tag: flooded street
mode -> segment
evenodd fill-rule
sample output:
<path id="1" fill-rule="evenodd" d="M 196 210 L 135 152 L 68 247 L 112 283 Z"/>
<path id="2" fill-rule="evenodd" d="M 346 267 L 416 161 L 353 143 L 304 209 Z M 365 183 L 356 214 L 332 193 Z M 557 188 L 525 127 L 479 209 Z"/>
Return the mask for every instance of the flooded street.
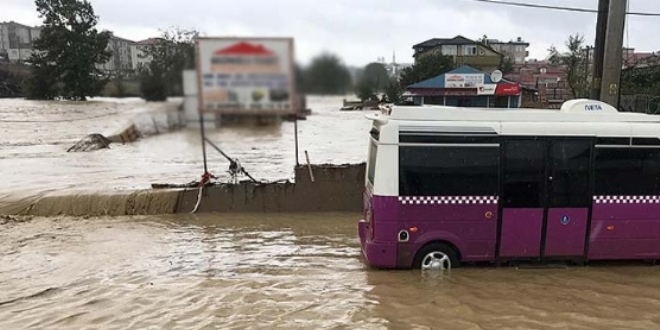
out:
<path id="1" fill-rule="evenodd" d="M 191 128 L 149 137 L 130 144 L 112 144 L 111 149 L 85 153 L 66 153 L 69 147 L 88 134 L 97 133 L 104 134 L 131 121 L 136 115 L 163 107 L 159 103 L 149 104 L 133 99 L 119 101 L 114 99 L 84 103 L 64 102 L 37 102 L 11 99 L 0 101 L 0 173 L 4 179 L 0 183 L 0 197 L 41 194 L 59 190 L 91 190 L 112 191 L 150 188 L 152 183 L 186 183 L 200 178 L 203 168 L 199 130 Z M 308 97 L 308 106 L 314 113 L 305 121 L 299 121 L 300 161 L 304 162 L 304 150 L 308 150 L 312 163 L 357 163 L 365 160 L 369 121 L 364 119 L 365 112 L 341 112 L 342 97 Z M 258 179 L 275 180 L 292 178 L 295 162 L 293 122 L 285 122 L 279 127 L 239 127 L 207 128 L 207 137 L 231 156 L 238 159 L 250 174 Z M 217 152 L 209 148 L 209 169 L 216 176 L 227 179 L 228 162 Z M 140 130 L 153 129 L 151 121 L 137 125 Z"/>
<path id="2" fill-rule="evenodd" d="M 28 221 L 0 220 L 0 329 L 660 329 L 660 268 L 641 264 L 597 265 L 576 268 L 519 270 L 512 268 L 472 267 L 455 269 L 449 274 L 414 271 L 383 271 L 367 268 L 362 262 L 356 227 L 360 214 L 231 214 L 218 214 L 81 219 L 68 217 L 36 218 Z M 137 142 L 88 153 L 66 153 L 67 148 L 88 133 L 106 133 L 142 114 L 158 111 L 162 105 L 146 104 L 136 100 L 101 100 L 84 104 L 61 102 L 42 103 L 17 100 L 0 100 L 0 175 L 0 203 L 29 196 L 84 190 L 111 191 L 147 188 L 154 182 L 184 183 L 200 178 L 202 163 L 199 131 L 191 129 L 151 136 Z M 312 163 L 354 163 L 364 161 L 369 123 L 363 119 L 365 112 L 339 112 L 340 98 L 309 97 L 308 103 L 314 112 L 307 120 L 299 122 L 300 152 L 309 151 Z M 258 179 L 291 178 L 295 162 L 293 123 L 284 123 L 279 127 L 210 129 L 207 136 L 229 154 L 240 159 L 244 167 Z M 209 150 L 210 171 L 226 179 L 227 161 L 219 154 Z"/>
<path id="3" fill-rule="evenodd" d="M 562 269 L 528 270 L 481 268 L 456 269 L 450 274 L 423 274 L 418 271 L 382 271 L 369 269 L 362 264 L 355 226 L 357 214 L 214 215 L 83 219 L 62 218 L 38 219 L 21 223 L 11 222 L 0 225 L 0 329 L 361 329 L 660 329 L 660 268 L 638 264 Z"/>

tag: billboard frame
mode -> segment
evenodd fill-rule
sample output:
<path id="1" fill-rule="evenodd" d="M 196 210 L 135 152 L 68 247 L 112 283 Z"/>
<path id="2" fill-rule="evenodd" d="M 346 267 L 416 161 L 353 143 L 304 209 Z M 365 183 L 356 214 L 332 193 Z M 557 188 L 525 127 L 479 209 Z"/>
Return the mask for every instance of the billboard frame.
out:
<path id="1" fill-rule="evenodd" d="M 295 50 L 294 42 L 294 38 L 290 37 L 199 37 L 195 39 L 195 59 L 197 78 L 198 100 L 198 112 L 203 113 L 210 113 L 222 115 L 243 115 L 248 116 L 271 115 L 278 115 L 297 114 L 298 110 L 298 97 L 296 89 L 295 72 L 295 58 L 294 54 Z M 220 40 L 232 40 L 237 42 L 244 41 L 287 41 L 289 45 L 289 59 L 290 65 L 289 69 L 290 101 L 291 107 L 287 110 L 260 110 L 257 112 L 247 112 L 243 109 L 235 108 L 229 108 L 221 110 L 213 110 L 205 109 L 202 92 L 203 88 L 201 64 L 200 41 L 206 41 Z"/>

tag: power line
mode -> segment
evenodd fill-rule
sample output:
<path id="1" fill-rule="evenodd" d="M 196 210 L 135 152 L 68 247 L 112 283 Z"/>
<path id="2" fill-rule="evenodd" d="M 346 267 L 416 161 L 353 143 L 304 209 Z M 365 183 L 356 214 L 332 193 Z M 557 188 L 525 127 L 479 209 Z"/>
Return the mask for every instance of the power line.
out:
<path id="1" fill-rule="evenodd" d="M 515 2 L 509 1 L 487 0 L 469 0 L 469 1 L 486 3 L 491 4 L 497 4 L 501 5 L 523 7 L 541 9 L 557 10 L 566 11 L 588 13 L 601 13 L 596 9 L 569 7 L 555 6 L 535 4 Z M 629 12 L 627 12 L 627 15 L 637 16 L 641 16 L 660 17 L 660 13 Z"/>

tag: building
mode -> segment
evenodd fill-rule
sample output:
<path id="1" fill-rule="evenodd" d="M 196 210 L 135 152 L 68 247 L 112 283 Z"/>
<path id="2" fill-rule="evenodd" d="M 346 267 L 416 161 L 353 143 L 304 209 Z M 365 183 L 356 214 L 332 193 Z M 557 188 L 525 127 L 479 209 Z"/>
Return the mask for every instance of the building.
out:
<path id="1" fill-rule="evenodd" d="M 139 41 L 131 44 L 132 68 L 133 70 L 137 71 L 141 68 L 149 64 L 152 60 L 152 56 L 148 55 L 146 51 L 150 47 L 157 45 L 163 40 L 159 38 L 150 38 L 148 39 Z"/>
<path id="2" fill-rule="evenodd" d="M 28 60 L 32 55 L 34 41 L 39 38 L 41 31 L 41 27 L 32 27 L 11 21 L 9 22 L 0 22 L 0 53 L 7 57 L 9 61 L 15 62 Z"/>
<path id="3" fill-rule="evenodd" d="M 497 82 L 493 81 L 489 74 L 469 66 L 462 66 L 444 74 L 407 86 L 405 96 L 411 97 L 415 104 L 431 104 L 451 106 L 493 108 L 520 108 L 521 96 L 521 86 L 517 83 L 503 79 Z"/>
<path id="4" fill-rule="evenodd" d="M 522 88 L 536 90 L 538 94 L 538 100 L 541 104 L 541 107 L 558 107 L 564 102 L 573 98 L 572 93 L 566 79 L 566 74 L 561 64 L 553 64 L 544 60 L 542 61 L 532 60 L 525 63 L 514 65 L 514 70 L 505 76 L 507 80 L 518 82 Z"/>
<path id="5" fill-rule="evenodd" d="M 111 58 L 105 63 L 97 66 L 100 70 L 106 71 L 107 73 L 123 71 L 132 71 L 133 69 L 131 47 L 134 42 L 130 40 L 118 37 L 111 33 L 106 49 L 112 52 Z"/>
<path id="6" fill-rule="evenodd" d="M 433 38 L 413 46 L 415 62 L 421 57 L 434 51 L 438 51 L 445 55 L 453 58 L 456 66 L 468 65 L 477 68 L 486 72 L 491 72 L 499 67 L 504 56 L 499 52 L 487 45 L 464 37 L 459 35 L 453 38 L 447 39 Z"/>
<path id="7" fill-rule="evenodd" d="M 510 41 L 506 42 L 500 41 L 496 39 L 487 39 L 486 42 L 492 49 L 499 52 L 509 59 L 515 64 L 520 64 L 525 63 L 526 59 L 529 55 L 529 51 L 526 49 L 531 45 L 523 40 L 520 36 L 514 41 Z"/>

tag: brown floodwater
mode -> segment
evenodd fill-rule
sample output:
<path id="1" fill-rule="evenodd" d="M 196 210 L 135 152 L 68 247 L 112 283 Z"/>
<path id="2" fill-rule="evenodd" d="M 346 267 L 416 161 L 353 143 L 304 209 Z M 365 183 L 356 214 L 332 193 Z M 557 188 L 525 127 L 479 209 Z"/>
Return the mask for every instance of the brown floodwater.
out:
<path id="1" fill-rule="evenodd" d="M 113 144 L 110 149 L 84 153 L 66 153 L 68 148 L 87 135 L 93 133 L 105 134 L 134 121 L 140 131 L 153 131 L 155 123 L 163 134 L 165 123 L 158 123 L 148 115 L 178 105 L 179 100 L 173 100 L 169 103 L 146 103 L 137 99 L 118 100 L 114 99 L 86 102 L 42 102 L 13 99 L 0 100 L 0 201 L 10 198 L 14 200 L 29 196 L 50 194 L 55 191 L 77 192 L 81 190 L 104 191 L 121 191 L 150 188 L 152 183 L 187 183 L 201 178 L 203 167 L 199 129 L 186 128 L 165 134 L 154 135 L 130 144 Z M 312 164 L 331 163 L 335 164 L 363 162 L 366 158 L 369 123 L 364 117 L 365 112 L 339 112 L 343 97 L 326 97 L 310 96 L 307 103 L 314 113 L 299 124 L 300 161 L 304 162 L 304 150 L 308 151 Z M 249 173 L 257 179 L 273 180 L 292 179 L 296 161 L 293 123 L 285 122 L 278 126 L 260 127 L 237 127 L 207 128 L 207 137 L 231 156 L 238 159 Z M 224 181 L 228 180 L 228 162 L 221 154 L 208 147 L 208 162 L 210 171 Z"/>
<path id="2" fill-rule="evenodd" d="M 518 270 L 514 268 L 475 267 L 454 269 L 451 273 L 423 273 L 419 271 L 386 271 L 370 269 L 362 263 L 356 231 L 357 214 L 259 214 L 245 215 L 209 215 L 80 219 L 72 218 L 39 218 L 24 222 L 3 221 L 0 227 L 0 329 L 660 329 L 660 268 L 642 264 L 600 265 L 579 268 Z"/>

